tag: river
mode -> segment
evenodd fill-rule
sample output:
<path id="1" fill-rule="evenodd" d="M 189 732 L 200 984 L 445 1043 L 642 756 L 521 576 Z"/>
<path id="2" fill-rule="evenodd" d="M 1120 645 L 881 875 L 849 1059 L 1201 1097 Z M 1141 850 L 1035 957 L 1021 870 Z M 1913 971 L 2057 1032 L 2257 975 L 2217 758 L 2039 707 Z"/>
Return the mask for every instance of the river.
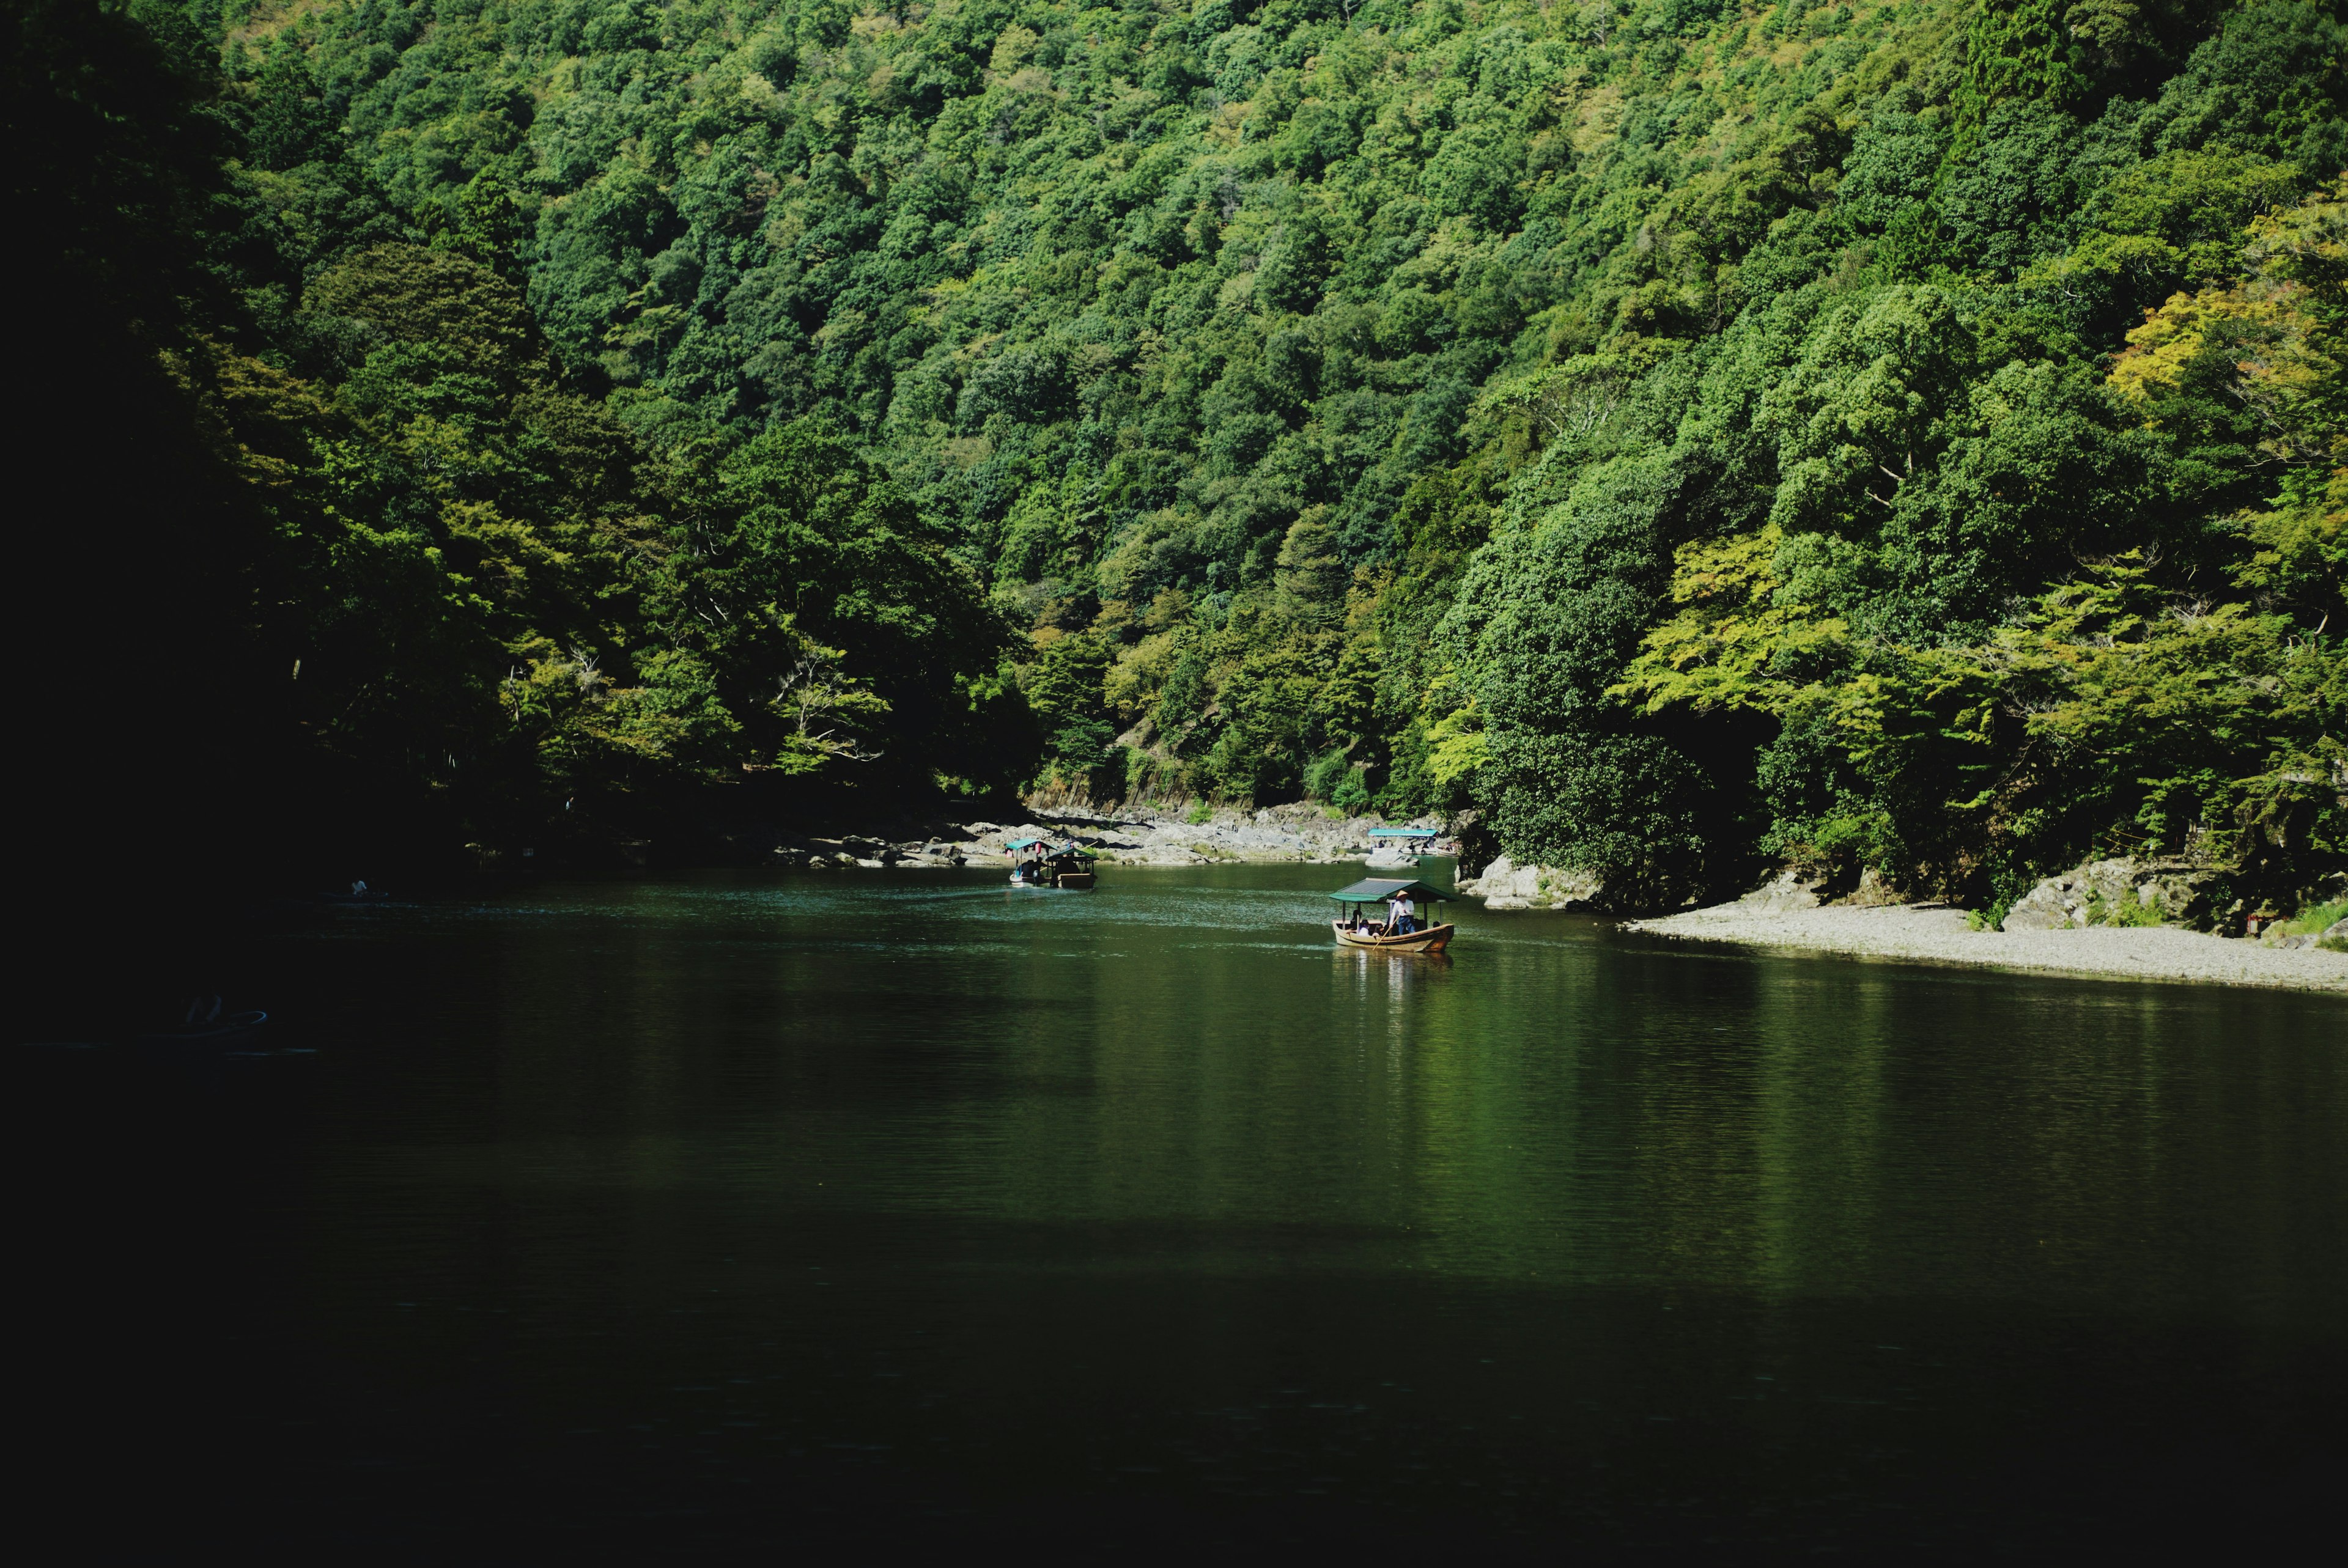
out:
<path id="1" fill-rule="evenodd" d="M 67 1085 L 43 1179 L 54 1450 L 110 1477 L 173 1475 L 185 1520 L 345 1555 L 489 1561 L 925 1538 L 1073 1545 L 1534 1542 L 1974 1552 L 2248 1536 L 2298 1513 L 2341 1479 L 2348 1288 L 2348 1007 L 2333 998 L 1673 948 L 1581 916 L 1458 912 L 1448 960 L 1333 951 L 1324 897 L 1347 867 L 1237 866 L 1107 870 L 1094 893 L 1008 891 L 999 873 L 687 874 L 356 909 L 250 944 L 240 977 L 285 1050 L 77 1109 Z"/>

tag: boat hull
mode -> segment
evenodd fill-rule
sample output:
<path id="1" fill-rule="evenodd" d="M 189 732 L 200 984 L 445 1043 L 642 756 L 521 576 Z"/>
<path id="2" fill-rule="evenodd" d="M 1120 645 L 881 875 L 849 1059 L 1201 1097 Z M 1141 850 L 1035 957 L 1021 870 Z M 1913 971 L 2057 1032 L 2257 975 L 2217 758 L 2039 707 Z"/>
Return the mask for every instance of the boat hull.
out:
<path id="1" fill-rule="evenodd" d="M 1067 889 L 1088 889 L 1095 886 L 1095 874 L 1090 872 L 1060 873 L 1056 878 L 1056 886 Z"/>
<path id="2" fill-rule="evenodd" d="M 1446 949 L 1455 929 L 1452 924 L 1445 923 L 1399 936 L 1387 936 L 1348 930 L 1342 922 L 1333 921 L 1333 930 L 1341 945 L 1394 952 L 1439 953 Z"/>
<path id="3" fill-rule="evenodd" d="M 138 1037 L 138 1045 L 151 1048 L 183 1048 L 190 1049 L 220 1048 L 242 1043 L 269 1020 L 267 1012 L 256 1010 L 232 1014 L 207 1024 L 165 1033 L 152 1033 Z"/>

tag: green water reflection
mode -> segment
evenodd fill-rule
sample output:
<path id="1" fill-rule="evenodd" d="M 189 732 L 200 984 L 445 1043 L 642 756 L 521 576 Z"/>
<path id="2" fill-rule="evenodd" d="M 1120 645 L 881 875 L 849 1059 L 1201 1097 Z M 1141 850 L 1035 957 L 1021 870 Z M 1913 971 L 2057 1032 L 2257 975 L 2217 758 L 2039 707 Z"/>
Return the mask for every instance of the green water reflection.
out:
<path id="1" fill-rule="evenodd" d="M 398 1159 L 511 1182 L 717 1188 L 798 1206 L 928 1212 L 1045 1224 L 1294 1229 L 1292 1247 L 1241 1247 L 1215 1267 L 1413 1267 L 1464 1276 L 1813 1292 L 1930 1291 L 2209 1303 L 2269 1311 L 2336 1288 L 2348 1154 L 2343 1009 L 2323 999 L 1652 948 L 1585 917 L 1460 913 L 1462 935 L 1448 962 L 1334 949 L 1324 934 L 1320 868 L 1118 872 L 1094 895 L 1006 891 L 995 877 L 736 879 L 541 890 L 517 905 L 386 915 L 360 939 L 423 948 L 438 981 L 379 1042 L 349 1020 L 354 1132 L 390 1140 Z"/>
<path id="2" fill-rule="evenodd" d="M 2348 1293 L 2348 1011 L 2332 999 L 1676 948 L 1623 937 L 1595 918 L 1457 910 L 1461 932 L 1447 962 L 1334 949 L 1324 925 L 1334 867 L 1110 868 L 1093 894 L 1008 891 L 994 872 L 820 877 L 714 874 L 364 912 L 270 949 L 273 977 L 322 1051 L 276 1247 L 304 1307 L 294 1334 L 378 1378 L 487 1399 L 510 1430 L 697 1431 L 711 1463 L 786 1490 L 847 1433 L 877 1434 L 888 1488 L 983 1485 L 988 1495 L 1329 1496 L 1382 1508 L 1400 1495 L 1515 1521 L 1535 1504 L 1646 1518 L 1631 1481 L 1592 1492 L 1589 1473 L 1712 1487 L 1704 1518 L 1841 1497 L 2003 1462 L 2015 1431 L 2075 1419 L 2137 1478 L 2176 1433 L 2291 1464 L 2340 1389 L 2337 1327 Z M 1212 1411 L 1351 1410 L 1349 1436 L 1260 1443 Z M 1529 1477 L 1512 1512 L 1488 1508 L 1499 1471 Z"/>

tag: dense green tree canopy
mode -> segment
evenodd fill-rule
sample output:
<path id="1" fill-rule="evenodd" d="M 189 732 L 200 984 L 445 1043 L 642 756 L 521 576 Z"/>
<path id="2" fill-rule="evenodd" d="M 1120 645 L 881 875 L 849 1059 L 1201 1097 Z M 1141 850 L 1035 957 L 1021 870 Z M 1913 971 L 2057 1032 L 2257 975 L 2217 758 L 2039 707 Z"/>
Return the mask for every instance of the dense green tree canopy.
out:
<path id="1" fill-rule="evenodd" d="M 1476 807 L 1503 846 L 1607 871 L 1630 899 L 1663 902 L 1735 880 L 1764 856 L 1870 866 L 1895 881 L 1985 896 L 2049 861 L 2121 843 L 2327 865 L 2343 852 L 2341 335 L 2348 26 L 2304 0 L 1886 0 L 1878 4 L 1457 0 L 955 0 L 891 5 L 839 0 L 147 0 L 106 23 L 171 67 L 182 111 L 138 111 L 143 197 L 170 251 L 170 360 L 262 542 L 240 547 L 294 589 L 242 634 L 305 664 L 307 733 L 509 824 L 760 774 L 960 792 L 1031 782 L 1266 801 L 1303 794 L 1404 814 Z M 78 243 L 114 259 L 140 235 L 97 223 Z M 2194 712 L 2195 747 L 2159 738 Z"/>

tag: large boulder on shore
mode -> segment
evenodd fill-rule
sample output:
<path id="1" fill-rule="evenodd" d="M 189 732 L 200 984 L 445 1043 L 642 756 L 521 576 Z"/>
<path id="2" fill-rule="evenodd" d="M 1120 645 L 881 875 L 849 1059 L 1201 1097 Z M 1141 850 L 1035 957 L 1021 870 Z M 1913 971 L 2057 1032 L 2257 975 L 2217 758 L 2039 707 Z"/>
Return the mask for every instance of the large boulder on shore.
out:
<path id="1" fill-rule="evenodd" d="M 1527 864 L 1519 866 L 1504 855 L 1491 862 L 1478 876 L 1460 879 L 1457 890 L 1483 897 L 1487 909 L 1505 910 L 1535 908 L 1565 909 L 1599 907 L 1605 893 L 1603 879 L 1593 873 Z"/>
<path id="2" fill-rule="evenodd" d="M 2151 909 L 2164 923 L 2207 930 L 2215 921 L 2221 873 L 2183 863 L 2116 857 L 2087 863 L 2069 872 L 2045 878 L 2010 907 L 2002 925 L 2007 930 L 2061 929 L 2113 922 L 2115 915 Z"/>
<path id="3" fill-rule="evenodd" d="M 1790 866 L 1779 870 L 1770 879 L 1736 900 L 1739 907 L 1761 913 L 1782 913 L 1818 907 L 1826 899 L 1822 894 L 1823 879 Z"/>
<path id="4" fill-rule="evenodd" d="M 1788 865 L 1776 869 L 1763 883 L 1736 899 L 1736 907 L 1748 912 L 1768 914 L 1800 911 L 1829 905 L 1867 907 L 1903 905 L 1911 901 L 1910 895 L 1885 880 L 1874 867 L 1861 868 L 1853 882 L 1847 868 L 1840 871 Z"/>

